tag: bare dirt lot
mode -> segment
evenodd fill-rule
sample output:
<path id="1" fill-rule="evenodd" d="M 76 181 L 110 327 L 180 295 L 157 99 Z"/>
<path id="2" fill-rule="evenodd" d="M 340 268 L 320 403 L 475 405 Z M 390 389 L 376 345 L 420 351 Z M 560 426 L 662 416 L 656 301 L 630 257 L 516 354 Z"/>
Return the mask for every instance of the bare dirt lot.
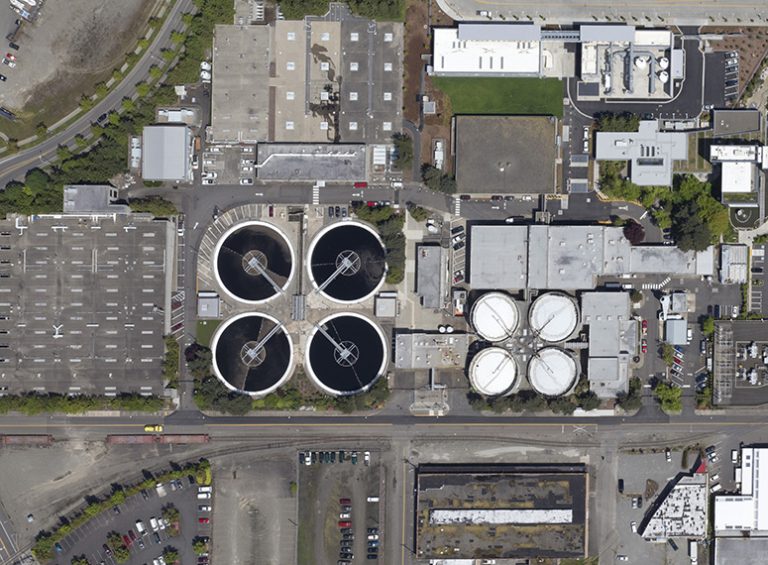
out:
<path id="1" fill-rule="evenodd" d="M 8 78 L 0 87 L 0 104 L 13 109 L 19 116 L 29 116 L 33 111 L 55 109 L 64 114 L 76 105 L 82 92 L 91 90 L 96 82 L 108 79 L 114 68 L 122 66 L 127 52 L 132 50 L 150 15 L 156 4 L 155 0 L 48 0 L 35 23 L 25 23 L 16 41 L 19 46 L 16 68 L 3 67 L 3 72 Z M 46 121 L 55 121 L 52 115 L 44 117 Z M 16 15 L 9 11 L 11 19 Z"/>
<path id="2" fill-rule="evenodd" d="M 701 34 L 723 34 L 723 40 L 709 42 L 715 51 L 739 52 L 739 81 L 740 89 L 744 88 L 768 51 L 768 30 L 762 27 L 705 27 L 701 29 Z"/>

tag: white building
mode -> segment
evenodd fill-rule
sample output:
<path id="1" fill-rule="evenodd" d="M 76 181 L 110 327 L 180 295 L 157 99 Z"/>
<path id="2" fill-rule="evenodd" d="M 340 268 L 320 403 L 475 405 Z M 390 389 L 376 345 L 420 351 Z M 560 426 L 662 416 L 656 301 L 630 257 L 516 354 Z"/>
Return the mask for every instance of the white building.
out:
<path id="1" fill-rule="evenodd" d="M 682 537 L 702 539 L 707 536 L 708 510 L 707 473 L 699 473 L 692 476 L 683 476 L 658 505 L 642 532 L 644 538 L 651 541 L 663 542 L 672 537 Z"/>
<path id="2" fill-rule="evenodd" d="M 748 272 L 748 249 L 747 245 L 727 244 L 721 245 L 720 282 L 727 284 L 742 284 L 747 282 Z"/>
<path id="3" fill-rule="evenodd" d="M 768 536 L 768 488 L 761 484 L 761 465 L 763 470 L 762 477 L 768 476 L 768 447 L 742 447 L 741 452 L 741 467 L 736 469 L 736 474 L 741 476 L 741 493 L 737 495 L 726 495 L 716 496 L 714 500 L 714 525 L 715 535 L 721 537 Z"/>

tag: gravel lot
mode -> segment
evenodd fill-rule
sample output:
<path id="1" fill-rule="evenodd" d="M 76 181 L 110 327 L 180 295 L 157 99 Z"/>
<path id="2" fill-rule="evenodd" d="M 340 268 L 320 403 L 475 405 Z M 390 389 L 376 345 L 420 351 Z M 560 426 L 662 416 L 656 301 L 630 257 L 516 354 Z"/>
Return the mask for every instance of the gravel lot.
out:
<path id="1" fill-rule="evenodd" d="M 156 2 L 148 0 L 47 0 L 37 21 L 25 24 L 16 42 L 20 45 L 17 68 L 4 67 L 2 72 L 9 78 L 0 88 L 0 104 L 19 111 L 33 109 L 51 104 L 54 100 L 65 107 L 75 106 L 83 87 L 90 88 L 93 83 L 109 78 L 113 69 L 121 65 L 128 49 L 132 47 L 137 35 L 143 28 Z M 0 30 L 4 30 L 3 40 L 18 16 L 7 8 L 0 10 Z"/>

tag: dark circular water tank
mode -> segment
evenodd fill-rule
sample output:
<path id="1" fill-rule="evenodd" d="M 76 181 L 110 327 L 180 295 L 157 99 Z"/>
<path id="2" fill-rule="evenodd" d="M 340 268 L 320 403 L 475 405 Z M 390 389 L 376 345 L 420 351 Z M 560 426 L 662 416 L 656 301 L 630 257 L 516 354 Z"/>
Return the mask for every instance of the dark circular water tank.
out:
<path id="1" fill-rule="evenodd" d="M 293 270 L 293 252 L 287 238 L 274 227 L 263 222 L 254 221 L 234 226 L 223 235 L 216 247 L 214 254 L 214 261 L 216 277 L 224 290 L 233 297 L 241 301 L 255 303 L 266 301 L 280 293 L 276 288 L 285 289 L 291 278 Z"/>
<path id="2" fill-rule="evenodd" d="M 358 314 L 348 313 L 333 315 L 323 320 L 312 333 L 307 344 L 305 361 L 307 372 L 320 388 L 331 394 L 340 395 L 354 394 L 367 390 L 384 372 L 387 361 L 386 341 L 382 332 L 373 322 Z"/>
<path id="3" fill-rule="evenodd" d="M 356 222 L 341 222 L 332 225 L 320 232 L 309 247 L 309 272 L 312 283 L 331 299 L 343 303 L 352 303 L 364 300 L 372 295 L 383 282 L 386 271 L 385 250 L 378 235 L 374 230 L 363 224 Z"/>
<path id="4" fill-rule="evenodd" d="M 263 395 L 273 391 L 289 377 L 292 366 L 292 341 L 275 318 L 262 314 L 244 313 L 227 320 L 217 329 L 212 341 L 213 363 L 214 374 L 230 389 L 253 394 Z"/>

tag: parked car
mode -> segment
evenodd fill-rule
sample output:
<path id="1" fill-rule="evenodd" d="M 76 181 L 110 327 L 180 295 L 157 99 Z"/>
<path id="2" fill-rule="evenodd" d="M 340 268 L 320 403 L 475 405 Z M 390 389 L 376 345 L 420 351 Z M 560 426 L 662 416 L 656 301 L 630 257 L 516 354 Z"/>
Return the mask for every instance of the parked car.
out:
<path id="1" fill-rule="evenodd" d="M 671 452 L 671 451 L 668 447 L 665 451 L 665 455 L 667 463 L 672 461 Z"/>
<path id="2" fill-rule="evenodd" d="M 351 499 L 347 498 L 340 498 L 339 500 L 339 504 L 342 505 L 350 505 L 351 503 Z"/>
<path id="3" fill-rule="evenodd" d="M 631 521 L 630 526 L 632 534 L 633 533 L 637 533 L 637 522 L 635 521 Z"/>

